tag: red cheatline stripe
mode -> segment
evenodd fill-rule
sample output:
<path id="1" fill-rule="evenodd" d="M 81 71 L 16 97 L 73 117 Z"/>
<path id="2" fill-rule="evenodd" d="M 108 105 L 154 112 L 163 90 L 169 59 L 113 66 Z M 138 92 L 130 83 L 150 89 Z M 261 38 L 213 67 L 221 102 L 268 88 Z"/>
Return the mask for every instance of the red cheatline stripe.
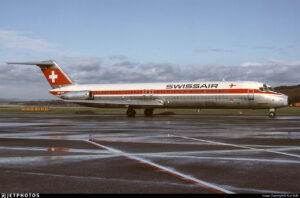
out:
<path id="1" fill-rule="evenodd" d="M 233 192 L 227 190 L 210 183 L 197 179 L 174 170 L 157 164 L 152 162 L 135 156 L 113 148 L 108 147 L 92 141 L 85 140 L 85 142 L 86 142 L 99 148 L 107 150 L 113 153 L 118 154 L 127 158 L 143 164 L 154 168 L 174 176 L 188 182 L 199 185 L 214 192 L 219 193 L 228 194 L 232 194 Z"/>

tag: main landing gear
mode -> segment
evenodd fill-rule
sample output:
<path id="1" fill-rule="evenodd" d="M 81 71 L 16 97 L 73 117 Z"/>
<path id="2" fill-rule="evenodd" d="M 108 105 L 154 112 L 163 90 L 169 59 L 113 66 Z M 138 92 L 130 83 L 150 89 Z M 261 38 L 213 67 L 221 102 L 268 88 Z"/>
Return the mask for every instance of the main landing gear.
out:
<path id="1" fill-rule="evenodd" d="M 126 113 L 128 117 L 135 117 L 136 113 L 136 111 L 132 108 L 128 108 L 127 112 Z"/>
<path id="2" fill-rule="evenodd" d="M 150 108 L 146 108 L 144 111 L 144 115 L 145 117 L 149 117 L 153 116 L 153 110 L 155 109 Z M 135 117 L 136 113 L 136 111 L 131 107 L 129 107 L 126 113 L 128 117 Z"/>
<path id="3" fill-rule="evenodd" d="M 269 110 L 269 114 L 268 115 L 270 118 L 274 118 L 276 115 L 276 109 L 272 108 Z"/>
<path id="4" fill-rule="evenodd" d="M 144 110 L 144 116 L 147 117 L 151 117 L 153 114 L 153 110 L 155 109 L 149 108 L 148 108 Z"/>

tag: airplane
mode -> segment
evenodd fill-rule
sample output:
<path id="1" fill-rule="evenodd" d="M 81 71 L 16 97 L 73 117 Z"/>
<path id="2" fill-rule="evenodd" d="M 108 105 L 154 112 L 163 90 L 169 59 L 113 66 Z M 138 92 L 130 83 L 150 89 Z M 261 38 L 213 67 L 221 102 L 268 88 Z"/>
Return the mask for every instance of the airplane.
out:
<path id="1" fill-rule="evenodd" d="M 247 81 L 230 81 L 194 82 L 149 83 L 127 84 L 78 84 L 71 80 L 63 71 L 55 61 L 49 60 L 50 61 L 32 62 L 6 62 L 10 64 L 35 65 L 41 69 L 45 77 L 52 88 L 49 92 L 67 102 L 75 103 L 83 106 L 103 108 L 128 108 L 126 113 L 128 117 L 134 117 L 136 113 L 135 109 L 140 108 L 144 109 L 144 115 L 148 117 L 153 115 L 154 108 L 195 108 L 200 109 L 204 108 L 215 109 L 269 109 L 268 116 L 272 118 L 276 116 L 276 109 L 282 107 L 288 106 L 288 96 L 276 91 L 270 86 L 261 82 Z"/>

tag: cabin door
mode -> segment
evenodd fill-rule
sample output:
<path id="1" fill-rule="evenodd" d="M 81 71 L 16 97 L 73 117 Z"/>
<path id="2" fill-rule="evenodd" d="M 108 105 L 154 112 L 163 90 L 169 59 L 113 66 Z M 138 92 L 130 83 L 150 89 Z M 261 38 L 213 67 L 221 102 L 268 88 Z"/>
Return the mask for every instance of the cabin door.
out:
<path id="1" fill-rule="evenodd" d="M 248 99 L 250 100 L 254 100 L 254 89 L 249 89 L 248 92 Z"/>

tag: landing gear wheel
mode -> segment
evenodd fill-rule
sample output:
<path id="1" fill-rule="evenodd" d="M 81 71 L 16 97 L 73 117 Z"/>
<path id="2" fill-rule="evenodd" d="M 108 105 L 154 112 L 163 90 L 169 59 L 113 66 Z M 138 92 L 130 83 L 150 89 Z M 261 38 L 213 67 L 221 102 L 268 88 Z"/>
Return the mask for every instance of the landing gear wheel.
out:
<path id="1" fill-rule="evenodd" d="M 126 113 L 128 117 L 135 117 L 136 113 L 136 111 L 134 109 L 130 108 L 129 108 Z"/>
<path id="2" fill-rule="evenodd" d="M 274 118 L 276 115 L 276 109 L 274 108 L 270 108 L 269 110 L 269 114 L 267 115 L 271 118 Z"/>
<path id="3" fill-rule="evenodd" d="M 270 118 L 274 118 L 276 115 L 276 113 L 274 112 L 269 112 L 269 116 Z"/>
<path id="4" fill-rule="evenodd" d="M 151 117 L 153 114 L 153 109 L 145 109 L 144 114 L 145 117 Z"/>

